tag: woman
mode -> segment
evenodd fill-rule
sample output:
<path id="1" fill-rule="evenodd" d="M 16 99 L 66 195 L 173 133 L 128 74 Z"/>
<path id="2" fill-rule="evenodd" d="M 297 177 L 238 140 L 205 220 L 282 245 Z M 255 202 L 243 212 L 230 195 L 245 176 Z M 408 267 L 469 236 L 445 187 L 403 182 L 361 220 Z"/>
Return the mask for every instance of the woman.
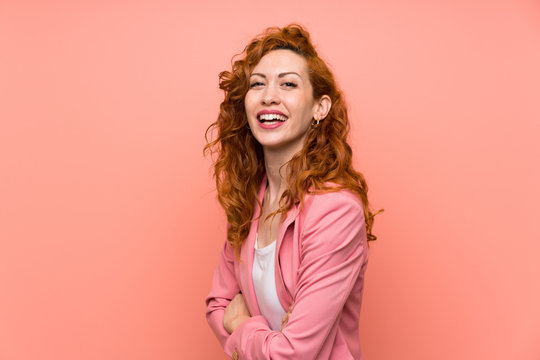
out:
<path id="1" fill-rule="evenodd" d="M 228 355 L 240 359 L 362 359 L 358 331 L 358 324 L 365 271 L 368 258 L 368 241 L 377 239 L 371 232 L 374 214 L 369 210 L 366 184 L 362 175 L 353 169 L 351 149 L 346 140 L 349 127 L 346 105 L 331 73 L 314 49 L 307 31 L 296 23 L 283 28 L 269 28 L 244 49 L 244 57 L 234 62 L 232 71 L 220 72 L 220 87 L 225 93 L 218 118 L 209 128 L 217 130 L 217 137 L 204 148 L 217 154 L 214 168 L 219 201 L 225 210 L 229 224 L 227 236 L 213 280 L 212 289 L 206 300 L 208 322 Z"/>

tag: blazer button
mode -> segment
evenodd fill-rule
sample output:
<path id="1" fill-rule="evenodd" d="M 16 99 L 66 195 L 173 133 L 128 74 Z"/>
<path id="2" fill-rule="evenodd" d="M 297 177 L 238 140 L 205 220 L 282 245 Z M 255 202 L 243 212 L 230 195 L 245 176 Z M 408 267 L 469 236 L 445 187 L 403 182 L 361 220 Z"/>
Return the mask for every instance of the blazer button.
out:
<path id="1" fill-rule="evenodd" d="M 232 354 L 233 360 L 238 360 L 238 355 L 237 351 L 234 351 Z"/>

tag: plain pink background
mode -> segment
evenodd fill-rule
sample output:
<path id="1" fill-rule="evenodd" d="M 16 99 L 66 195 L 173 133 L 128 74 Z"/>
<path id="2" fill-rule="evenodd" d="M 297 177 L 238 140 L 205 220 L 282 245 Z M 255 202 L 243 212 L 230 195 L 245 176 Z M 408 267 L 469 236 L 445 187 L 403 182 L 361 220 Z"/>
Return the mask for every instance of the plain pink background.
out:
<path id="1" fill-rule="evenodd" d="M 225 359 L 204 318 L 204 301 L 225 235 L 225 218 L 217 203 L 210 172 L 210 159 L 203 158 L 204 130 L 216 117 L 222 94 L 218 88 L 218 72 L 230 68 L 230 59 L 267 26 L 299 22 L 308 28 L 323 58 L 329 63 L 349 103 L 356 163 L 368 180 L 373 207 L 387 210 L 377 217 L 374 230 L 379 239 L 372 245 L 360 325 L 362 344 L 367 360 L 540 359 L 540 235 L 539 229 L 540 179 L 540 3 L 536 1 L 397 1 L 349 2 L 279 1 L 190 2 L 168 1 L 3 1 L 0 5 L 0 360 L 56 359 Z"/>

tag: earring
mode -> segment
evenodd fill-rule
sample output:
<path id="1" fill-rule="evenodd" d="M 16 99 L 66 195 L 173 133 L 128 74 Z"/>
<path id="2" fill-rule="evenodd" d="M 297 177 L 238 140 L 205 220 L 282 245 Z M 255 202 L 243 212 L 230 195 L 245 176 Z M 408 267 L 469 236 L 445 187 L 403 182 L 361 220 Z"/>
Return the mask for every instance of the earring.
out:
<path id="1" fill-rule="evenodd" d="M 315 128 L 319 125 L 320 121 L 318 118 L 315 118 L 312 122 L 312 126 Z"/>

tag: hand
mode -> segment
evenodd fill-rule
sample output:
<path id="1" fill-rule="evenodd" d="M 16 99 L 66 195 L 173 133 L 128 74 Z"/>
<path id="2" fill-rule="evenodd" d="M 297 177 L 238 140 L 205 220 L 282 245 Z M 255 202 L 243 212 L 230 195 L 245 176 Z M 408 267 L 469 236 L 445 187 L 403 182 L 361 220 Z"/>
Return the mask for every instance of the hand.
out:
<path id="1" fill-rule="evenodd" d="M 294 305 L 294 301 L 289 308 L 286 314 L 282 317 L 282 321 L 280 331 L 281 332 L 288 322 L 289 318 L 289 316 L 292 312 L 293 307 Z"/>
<path id="2" fill-rule="evenodd" d="M 223 321 L 223 325 L 226 331 L 230 334 L 244 321 L 250 318 L 251 316 L 248 309 L 243 295 L 239 293 L 232 300 L 228 305 L 225 310 Z"/>

